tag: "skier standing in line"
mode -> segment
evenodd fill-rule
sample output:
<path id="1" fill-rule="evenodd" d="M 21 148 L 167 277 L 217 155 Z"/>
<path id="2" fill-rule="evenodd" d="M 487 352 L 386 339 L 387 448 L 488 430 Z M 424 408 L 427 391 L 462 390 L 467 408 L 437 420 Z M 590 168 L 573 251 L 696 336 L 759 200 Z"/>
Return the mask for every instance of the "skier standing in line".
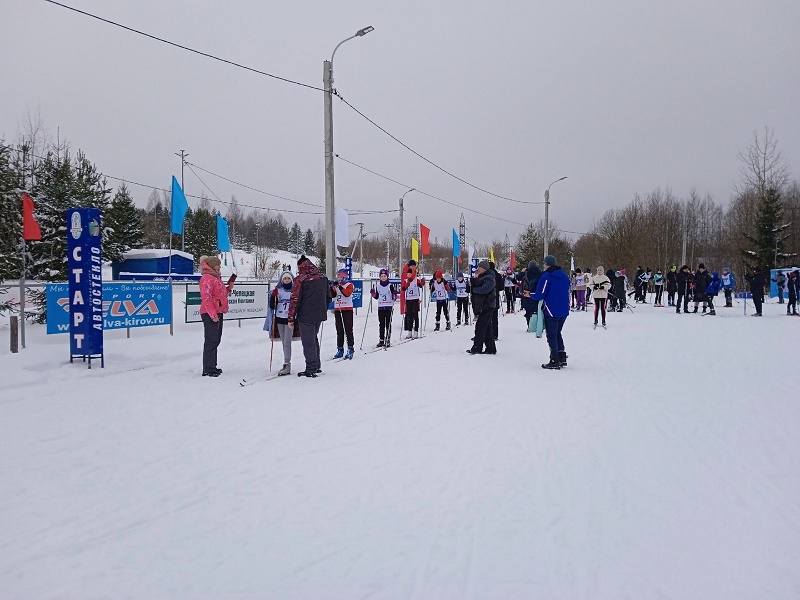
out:
<path id="1" fill-rule="evenodd" d="M 576 296 L 576 311 L 586 311 L 586 281 L 580 268 L 576 268 L 574 277 Z"/>
<path id="2" fill-rule="evenodd" d="M 497 310 L 498 298 L 496 287 L 497 281 L 489 261 L 483 260 L 478 263 L 477 274 L 471 281 L 472 304 L 475 315 L 475 334 L 472 347 L 465 352 L 469 354 L 496 354 L 497 350 L 492 328 L 492 319 Z"/>
<path id="3" fill-rule="evenodd" d="M 667 283 L 666 282 L 667 290 L 668 302 L 668 306 L 673 307 L 675 306 L 675 297 L 677 290 L 677 265 L 672 265 L 666 277 Z"/>
<path id="4" fill-rule="evenodd" d="M 333 358 L 337 359 L 341 358 L 352 359 L 354 354 L 353 311 L 353 299 L 354 285 L 348 279 L 348 271 L 341 268 L 337 273 L 338 279 L 330 286 L 334 303 L 334 315 L 337 337 L 337 352 Z M 345 336 L 347 341 L 348 349 L 346 355 L 344 349 Z"/>
<path id="5" fill-rule="evenodd" d="M 598 324 L 598 313 L 600 312 L 602 316 L 602 325 L 605 330 L 606 326 L 606 304 L 609 291 L 611 287 L 611 283 L 608 277 L 604 274 L 602 266 L 597 266 L 596 275 L 592 277 L 592 286 L 594 301 L 594 329 Z"/>
<path id="6" fill-rule="evenodd" d="M 291 297 L 291 292 L 294 278 L 289 270 L 281 274 L 280 283 L 270 292 L 269 307 L 274 311 L 273 330 L 270 335 L 273 340 L 276 332 L 281 341 L 283 353 L 283 364 L 277 375 L 284 376 L 291 374 L 292 341 L 294 336 L 293 330 L 288 327 L 288 314 Z"/>
<path id="7" fill-rule="evenodd" d="M 711 279 L 705 291 L 706 296 L 709 308 L 709 315 L 711 316 L 716 315 L 713 302 L 715 297 L 718 295 L 722 285 L 719 274 L 716 270 L 711 273 Z"/>
<path id="8" fill-rule="evenodd" d="M 615 272 L 615 278 L 613 283 L 612 292 L 615 298 L 615 306 L 617 312 L 623 312 L 626 305 L 627 298 L 626 293 L 626 279 L 621 270 Z"/>
<path id="9" fill-rule="evenodd" d="M 704 263 L 700 263 L 694 277 L 694 309 L 693 313 L 698 313 L 699 304 L 702 302 L 703 306 L 703 313 L 706 313 L 707 307 L 707 295 L 705 292 L 711 281 L 711 277 L 705 267 Z"/>
<path id="10" fill-rule="evenodd" d="M 724 307 L 732 307 L 732 296 L 735 289 L 735 276 L 728 267 L 724 267 L 721 277 L 722 287 L 724 293 L 726 302 Z"/>
<path id="11" fill-rule="evenodd" d="M 440 326 L 441 314 L 444 313 L 446 324 L 446 330 L 451 330 L 451 325 L 449 311 L 449 297 L 450 287 L 448 283 L 444 280 L 442 270 L 435 270 L 434 277 L 430 283 L 430 290 L 436 303 L 436 309 L 435 326 L 434 331 L 440 331 Z"/>
<path id="12" fill-rule="evenodd" d="M 455 283 L 456 293 L 457 319 L 456 326 L 462 325 L 462 311 L 463 313 L 463 321 L 465 325 L 469 325 L 469 295 L 471 291 L 469 282 L 465 280 L 463 272 L 458 271 Z"/>
<path id="13" fill-rule="evenodd" d="M 753 301 L 756 311 L 752 316 L 759 317 L 763 316 L 762 314 L 762 310 L 764 299 L 764 288 L 766 281 L 764 276 L 761 271 L 760 267 L 757 266 L 753 268 L 753 275 L 747 274 L 745 278 L 748 282 L 750 286 Z"/>
<path id="14" fill-rule="evenodd" d="M 510 314 L 515 312 L 515 305 L 516 301 L 515 299 L 516 283 L 514 274 L 512 269 L 510 266 L 506 268 L 504 277 L 503 288 L 505 296 L 506 308 L 506 314 Z"/>
<path id="15" fill-rule="evenodd" d="M 660 268 L 659 267 L 653 277 L 653 281 L 655 289 L 655 293 L 654 306 L 658 307 L 662 307 L 664 306 L 662 302 L 664 286 L 664 277 Z"/>
<path id="16" fill-rule="evenodd" d="M 640 264 L 637 268 L 634 278 L 634 301 L 638 303 L 644 301 L 644 295 L 642 292 L 642 284 L 643 280 L 642 278 L 645 273 L 643 268 Z"/>
<path id="17" fill-rule="evenodd" d="M 412 337 L 419 337 L 419 321 L 421 290 L 424 289 L 425 279 L 417 276 L 417 264 L 415 260 L 410 260 L 404 269 L 401 281 L 401 290 L 403 294 L 401 297 L 401 312 L 405 314 L 404 329 L 407 333 L 406 339 L 412 339 Z"/>
<path id="18" fill-rule="evenodd" d="M 550 362 L 541 365 L 545 369 L 558 370 L 567 366 L 567 356 L 562 335 L 562 330 L 570 311 L 570 299 L 569 295 L 570 278 L 561 268 L 553 255 L 549 255 L 544 258 L 545 269 L 539 280 L 536 291 L 532 296 L 533 300 L 538 300 L 544 303 L 543 311 L 548 342 L 550 349 Z"/>
<path id="19" fill-rule="evenodd" d="M 538 311 L 538 302 L 529 296 L 535 292 L 538 282 L 542 272 L 538 265 L 535 261 L 530 261 L 521 285 L 522 295 L 521 305 L 525 313 L 526 325 L 530 324 L 531 316 Z"/>
<path id="20" fill-rule="evenodd" d="M 377 300 L 378 307 L 379 333 L 379 341 L 376 347 L 389 347 L 391 343 L 391 322 L 393 313 L 394 303 L 397 298 L 397 291 L 394 285 L 389 282 L 389 271 L 385 268 L 380 270 L 379 279 L 378 284 L 371 289 L 371 296 Z"/>
<path id="21" fill-rule="evenodd" d="M 615 284 L 618 272 L 613 269 L 608 269 L 605 274 L 608 278 L 610 282 L 609 293 L 608 308 L 610 312 L 615 312 L 618 304 L 615 290 L 616 288 Z"/>

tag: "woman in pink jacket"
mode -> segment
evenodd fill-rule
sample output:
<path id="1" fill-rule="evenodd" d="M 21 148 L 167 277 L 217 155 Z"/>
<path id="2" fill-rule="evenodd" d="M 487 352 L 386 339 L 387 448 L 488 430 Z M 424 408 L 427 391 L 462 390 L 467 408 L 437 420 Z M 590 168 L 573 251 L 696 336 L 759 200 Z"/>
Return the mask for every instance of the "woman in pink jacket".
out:
<path id="1" fill-rule="evenodd" d="M 217 350 L 221 340 L 223 325 L 223 315 L 229 311 L 228 297 L 233 287 L 232 283 L 226 286 L 221 280 L 220 270 L 221 264 L 220 259 L 215 256 L 201 256 L 200 265 L 202 273 L 199 284 L 201 300 L 200 312 L 204 327 L 203 368 L 202 376 L 217 377 L 223 372 L 217 366 Z"/>

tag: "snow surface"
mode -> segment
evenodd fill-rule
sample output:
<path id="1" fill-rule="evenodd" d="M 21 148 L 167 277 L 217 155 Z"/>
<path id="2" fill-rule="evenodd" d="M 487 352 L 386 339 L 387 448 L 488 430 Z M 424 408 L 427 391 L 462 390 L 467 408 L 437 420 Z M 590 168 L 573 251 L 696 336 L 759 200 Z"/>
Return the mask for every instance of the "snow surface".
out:
<path id="1" fill-rule="evenodd" d="M 271 349 L 261 322 L 226 323 L 220 352 L 221 378 L 200 377 L 201 326 L 179 323 L 172 338 L 165 327 L 106 333 L 106 369 L 67 363 L 67 336 L 45 336 L 41 326 L 28 326 L 28 348 L 16 355 L 0 350 L 1 396 L 0 596 L 7 598 L 513 599 L 562 598 L 788 599 L 800 597 L 800 420 L 795 379 L 798 319 L 783 316 L 784 306 L 767 304 L 764 319 L 744 317 L 741 303 L 710 318 L 649 306 L 609 317 L 609 329 L 592 331 L 589 313 L 572 314 L 564 327 L 570 367 L 560 372 L 543 371 L 547 344 L 526 333 L 521 315 L 501 316 L 498 356 L 467 356 L 471 329 L 439 333 L 346 362 L 323 362 L 324 374 L 314 380 L 286 377 L 241 388 L 238 381 L 266 375 Z M 334 352 L 333 321 L 323 329 L 323 355 Z M 365 348 L 377 342 L 375 314 L 367 323 Z M 303 367 L 301 346 L 295 343 L 294 372 Z M 368 310 L 355 318 L 358 345 Z M 281 367 L 281 351 L 276 345 L 272 369 Z"/>

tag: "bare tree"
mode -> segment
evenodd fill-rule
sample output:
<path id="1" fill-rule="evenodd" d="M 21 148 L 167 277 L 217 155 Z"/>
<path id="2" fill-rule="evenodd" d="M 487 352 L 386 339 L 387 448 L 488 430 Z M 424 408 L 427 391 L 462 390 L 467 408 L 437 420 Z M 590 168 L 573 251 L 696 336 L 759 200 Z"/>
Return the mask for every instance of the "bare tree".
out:
<path id="1" fill-rule="evenodd" d="M 758 132 L 753 132 L 753 139 L 747 149 L 739 152 L 738 156 L 742 164 L 740 171 L 742 179 L 737 191 L 741 193 L 751 190 L 755 190 L 760 198 L 764 198 L 768 189 L 782 190 L 789 180 L 789 167 L 778 147 L 778 143 L 771 128 L 765 127 L 763 138 L 759 138 Z"/>

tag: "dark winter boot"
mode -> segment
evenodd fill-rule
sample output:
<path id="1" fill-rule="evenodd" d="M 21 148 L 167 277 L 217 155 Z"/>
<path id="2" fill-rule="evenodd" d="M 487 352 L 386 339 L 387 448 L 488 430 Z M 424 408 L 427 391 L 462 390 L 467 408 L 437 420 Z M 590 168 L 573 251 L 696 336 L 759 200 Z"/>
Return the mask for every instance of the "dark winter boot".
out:
<path id="1" fill-rule="evenodd" d="M 451 323 L 448 321 L 446 324 L 446 330 L 449 331 L 453 328 L 451 328 Z"/>
<path id="2" fill-rule="evenodd" d="M 298 373 L 298 377 L 301 377 L 316 378 L 317 376 L 316 372 L 304 370 Z"/>
<path id="3" fill-rule="evenodd" d="M 440 329 L 440 323 L 438 322 L 436 322 L 435 326 L 434 331 L 439 331 Z"/>
<path id="4" fill-rule="evenodd" d="M 562 367 L 566 367 L 567 365 L 567 359 L 568 357 L 565 351 L 560 351 L 559 354 L 559 358 L 560 366 Z"/>
<path id="5" fill-rule="evenodd" d="M 551 356 L 549 363 L 541 365 L 543 369 L 560 370 L 561 364 L 558 359 Z"/>
<path id="6" fill-rule="evenodd" d="M 335 359 L 339 359 L 344 357 L 344 349 L 343 347 L 338 347 L 337 349 L 337 353 L 331 358 Z"/>
<path id="7" fill-rule="evenodd" d="M 707 310 L 707 307 L 704 306 L 702 310 L 702 313 L 705 314 Z"/>
<path id="8" fill-rule="evenodd" d="M 379 348 L 384 347 L 385 344 L 383 339 L 381 339 L 376 346 L 376 348 Z"/>
<path id="9" fill-rule="evenodd" d="M 456 324 L 457 327 L 461 325 L 461 320 L 459 319 L 457 319 Z"/>
<path id="10" fill-rule="evenodd" d="M 676 313 L 679 314 L 681 313 L 681 310 L 679 306 L 676 310 Z"/>
<path id="11" fill-rule="evenodd" d="M 693 311 L 693 314 L 697 314 L 698 312 L 698 308 L 696 305 Z"/>
<path id="12" fill-rule="evenodd" d="M 715 316 L 716 314 L 715 310 L 713 309 L 709 311 L 708 315 L 711 316 Z"/>

